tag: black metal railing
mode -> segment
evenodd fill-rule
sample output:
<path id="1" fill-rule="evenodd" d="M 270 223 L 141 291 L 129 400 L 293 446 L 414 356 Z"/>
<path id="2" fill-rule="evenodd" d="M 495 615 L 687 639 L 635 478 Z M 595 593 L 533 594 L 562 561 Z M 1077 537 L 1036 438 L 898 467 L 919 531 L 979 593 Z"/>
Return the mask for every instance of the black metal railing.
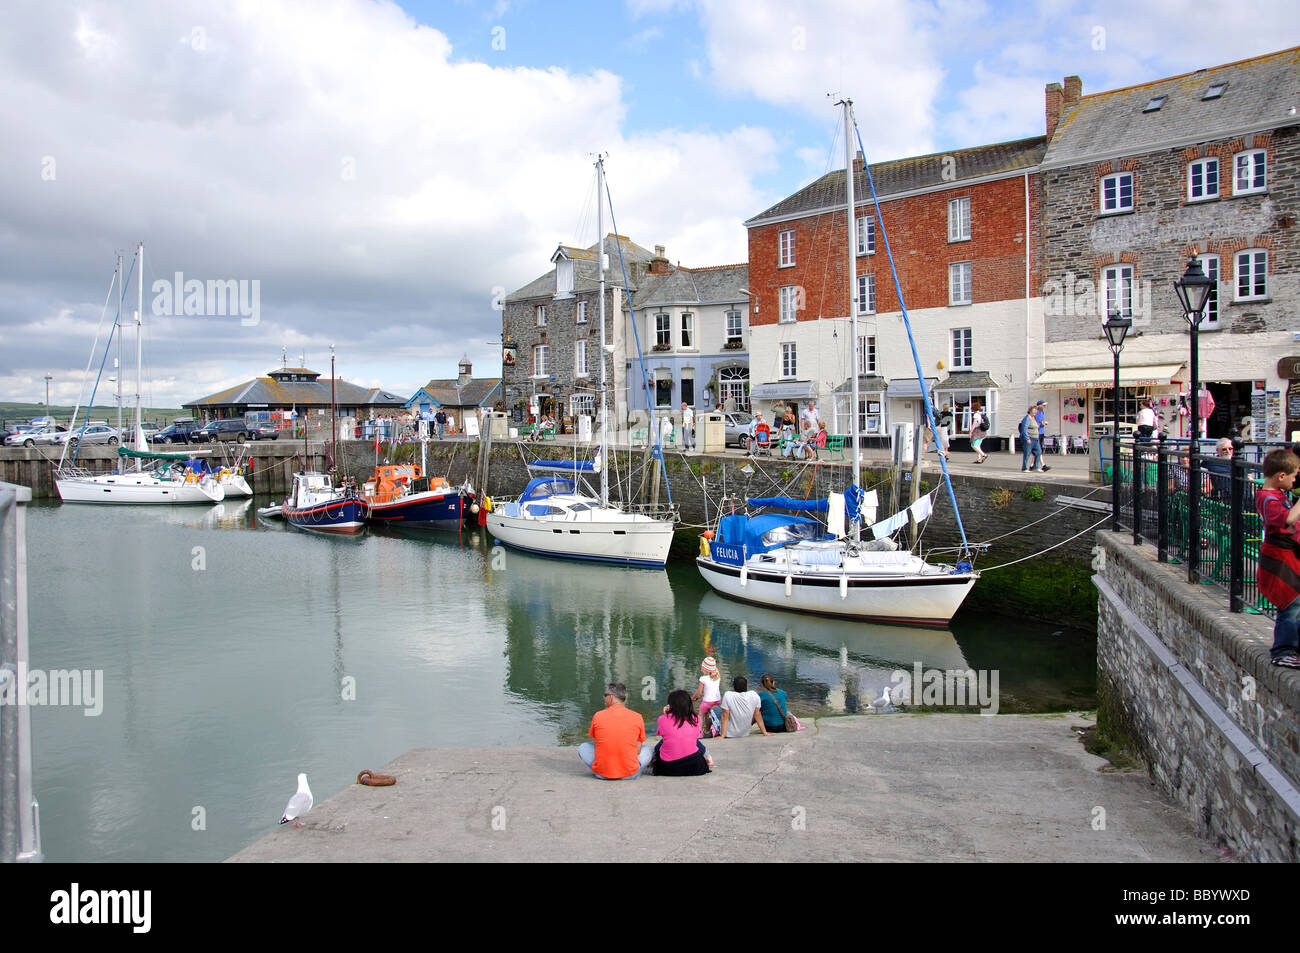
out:
<path id="1" fill-rule="evenodd" d="M 1214 441 L 1202 440 L 1196 468 L 1191 465 L 1189 440 L 1143 441 L 1120 441 L 1118 479 L 1109 460 L 1105 462 L 1103 478 L 1119 496 L 1121 528 L 1132 532 L 1134 543 L 1155 545 L 1159 561 L 1188 565 L 1189 580 L 1218 587 L 1226 592 L 1232 612 L 1253 612 L 1274 616 L 1276 611 L 1260 596 L 1255 582 L 1263 527 L 1255 508 L 1255 495 L 1262 482 L 1261 458 L 1272 446 L 1264 444 L 1235 445 L 1232 457 L 1215 454 Z"/>

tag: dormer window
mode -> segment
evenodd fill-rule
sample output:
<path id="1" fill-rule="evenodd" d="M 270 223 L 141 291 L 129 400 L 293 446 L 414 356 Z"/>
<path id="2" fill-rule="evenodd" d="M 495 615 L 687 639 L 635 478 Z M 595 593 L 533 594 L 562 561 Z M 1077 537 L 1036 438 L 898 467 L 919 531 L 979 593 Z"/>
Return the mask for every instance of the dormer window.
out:
<path id="1" fill-rule="evenodd" d="M 1144 113 L 1159 111 L 1167 99 L 1167 95 L 1159 95 L 1151 98 L 1143 110 Z"/>
<path id="2" fill-rule="evenodd" d="M 570 295 L 573 289 L 573 261 L 563 257 L 557 262 L 556 279 L 556 297 L 564 297 Z"/>
<path id="3" fill-rule="evenodd" d="M 1213 84 L 1207 89 L 1202 98 L 1204 100 L 1211 100 L 1219 98 L 1226 89 L 1228 82 L 1221 82 Z"/>

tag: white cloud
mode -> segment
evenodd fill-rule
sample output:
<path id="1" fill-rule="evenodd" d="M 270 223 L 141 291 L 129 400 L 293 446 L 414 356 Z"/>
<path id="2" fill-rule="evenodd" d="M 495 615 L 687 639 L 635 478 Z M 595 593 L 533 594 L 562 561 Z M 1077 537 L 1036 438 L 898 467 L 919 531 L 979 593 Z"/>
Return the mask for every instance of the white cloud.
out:
<path id="1" fill-rule="evenodd" d="M 816 116 L 833 116 L 833 99 L 843 95 L 854 99 L 858 120 L 873 160 L 926 152 L 932 148 L 933 101 L 942 78 L 929 23 L 932 11 L 921 3 L 892 0 L 829 0 L 700 0 L 700 14 L 706 30 L 712 81 L 724 90 Z"/>
<path id="2" fill-rule="evenodd" d="M 148 282 L 179 270 L 194 278 L 261 279 L 262 324 L 249 329 L 232 320 L 172 319 L 155 322 L 150 333 L 154 377 L 181 382 L 162 400 L 186 400 L 278 365 L 281 343 L 319 355 L 336 340 L 357 375 L 397 390 L 454 373 L 454 362 L 466 350 L 488 372 L 500 316 L 490 307 L 495 285 L 513 290 L 545 271 L 555 241 L 592 238 L 568 235 L 591 178 L 591 152 L 608 149 L 621 227 L 640 243 L 670 243 L 685 262 L 702 265 L 744 259 L 745 235 L 740 223 L 760 201 L 749 180 L 777 148 L 765 131 L 744 127 L 721 133 L 664 132 L 624 139 L 624 82 L 612 72 L 496 66 L 458 59 L 444 34 L 416 24 L 389 2 L 284 0 L 216 6 L 194 0 L 119 6 L 67 1 L 28 11 L 24 28 L 0 36 L 0 134 L 8 144 L 0 158 L 0 282 L 22 286 L 25 311 L 0 302 L 0 398 L 64 354 L 89 350 L 90 334 L 14 333 L 33 314 L 72 309 L 82 322 L 98 319 L 99 305 L 86 303 L 111 269 L 112 250 L 145 238 Z M 55 176 L 41 178 L 45 155 L 54 159 Z"/>

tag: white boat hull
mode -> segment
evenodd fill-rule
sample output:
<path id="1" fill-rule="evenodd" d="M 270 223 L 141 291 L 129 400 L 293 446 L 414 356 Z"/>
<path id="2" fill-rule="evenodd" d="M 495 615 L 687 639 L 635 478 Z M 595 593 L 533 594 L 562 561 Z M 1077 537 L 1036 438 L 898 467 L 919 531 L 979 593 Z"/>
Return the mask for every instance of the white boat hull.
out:
<path id="1" fill-rule="evenodd" d="M 594 519 L 587 521 L 549 520 L 523 516 L 511 517 L 495 510 L 487 515 L 486 525 L 489 532 L 507 546 L 530 552 L 562 558 L 613 563 L 622 565 L 660 567 L 665 566 L 673 538 L 673 524 L 625 513 L 621 519 Z"/>
<path id="2" fill-rule="evenodd" d="M 209 504 L 225 499 L 225 490 L 215 482 L 193 483 L 157 479 L 147 474 L 126 473 L 72 478 L 57 478 L 55 482 L 61 499 L 65 502 L 128 504 Z"/>
<path id="3" fill-rule="evenodd" d="M 249 498 L 253 497 L 253 491 L 243 476 L 239 474 L 232 474 L 218 480 L 224 491 L 226 498 Z"/>
<path id="4" fill-rule="evenodd" d="M 783 566 L 759 567 L 749 563 L 742 567 L 722 563 L 700 556 L 695 560 L 702 576 L 717 592 L 735 599 L 771 608 L 780 608 L 829 616 L 915 625 L 944 626 L 950 622 L 978 578 L 976 573 L 949 573 L 940 571 L 881 573 L 845 573 L 828 566 L 824 571 L 787 572 Z"/>

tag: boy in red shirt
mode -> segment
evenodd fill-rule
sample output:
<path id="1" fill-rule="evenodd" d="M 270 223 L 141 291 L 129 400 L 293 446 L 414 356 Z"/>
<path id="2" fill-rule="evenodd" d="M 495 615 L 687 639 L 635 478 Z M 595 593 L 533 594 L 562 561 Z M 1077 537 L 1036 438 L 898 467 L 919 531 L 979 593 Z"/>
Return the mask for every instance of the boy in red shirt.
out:
<path id="1" fill-rule="evenodd" d="M 624 683 L 608 683 L 605 692 L 605 709 L 594 714 L 588 735 L 595 741 L 582 744 L 579 749 L 579 756 L 599 778 L 610 780 L 637 778 L 652 759 L 655 746 L 644 744 L 646 738 L 644 717 L 626 707 L 627 689 Z"/>
<path id="2" fill-rule="evenodd" d="M 1271 658 L 1272 665 L 1300 669 L 1300 568 L 1300 544 L 1297 540 L 1297 526 L 1300 522 L 1300 501 L 1292 504 L 1289 495 L 1300 470 L 1300 458 L 1285 448 L 1269 452 L 1263 463 L 1264 485 L 1256 494 L 1256 507 L 1264 526 L 1264 539 L 1261 547 L 1257 576 L 1258 591 L 1277 609 Z"/>

